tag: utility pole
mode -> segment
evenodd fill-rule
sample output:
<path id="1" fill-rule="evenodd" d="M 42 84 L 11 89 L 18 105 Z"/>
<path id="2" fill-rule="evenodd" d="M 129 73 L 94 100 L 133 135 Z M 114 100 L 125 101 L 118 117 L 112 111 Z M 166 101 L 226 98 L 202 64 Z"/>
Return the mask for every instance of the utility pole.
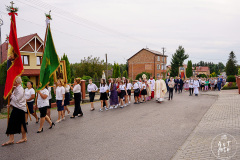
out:
<path id="1" fill-rule="evenodd" d="M 106 58 L 106 76 L 107 74 L 106 79 L 106 83 L 108 79 L 108 64 L 107 57 L 107 53 L 105 54 Z"/>
<path id="2" fill-rule="evenodd" d="M 164 47 L 162 48 L 163 52 L 163 56 L 165 52 L 166 51 Z"/>
<path id="3" fill-rule="evenodd" d="M 1 38 L 2 40 L 1 33 L 1 26 L 3 25 L 3 21 L 4 20 L 0 19 L 0 39 L 1 51 L 1 55 L 0 59 L 1 57 L 0 61 L 0 65 L 2 62 L 2 42 Z"/>

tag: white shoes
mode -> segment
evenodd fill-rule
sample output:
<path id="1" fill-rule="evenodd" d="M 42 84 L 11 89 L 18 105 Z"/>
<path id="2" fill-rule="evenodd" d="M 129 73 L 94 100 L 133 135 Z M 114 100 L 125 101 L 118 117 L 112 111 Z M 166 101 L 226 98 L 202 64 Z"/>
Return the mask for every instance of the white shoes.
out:
<path id="1" fill-rule="evenodd" d="M 109 109 L 113 109 L 112 105 L 111 107 L 110 105 Z"/>
<path id="2" fill-rule="evenodd" d="M 109 108 L 105 107 L 105 110 L 108 111 L 108 109 Z"/>
<path id="3" fill-rule="evenodd" d="M 118 105 L 117 105 L 113 108 L 117 109 L 118 107 Z"/>
<path id="4" fill-rule="evenodd" d="M 124 108 L 124 106 L 120 106 L 120 108 Z"/>
<path id="5" fill-rule="evenodd" d="M 54 123 L 58 123 L 61 122 L 61 118 L 60 120 L 58 120 Z"/>
<path id="6" fill-rule="evenodd" d="M 130 100 L 128 103 L 131 104 Z"/>
<path id="7" fill-rule="evenodd" d="M 98 111 L 103 112 L 103 109 L 99 108 L 101 109 Z"/>

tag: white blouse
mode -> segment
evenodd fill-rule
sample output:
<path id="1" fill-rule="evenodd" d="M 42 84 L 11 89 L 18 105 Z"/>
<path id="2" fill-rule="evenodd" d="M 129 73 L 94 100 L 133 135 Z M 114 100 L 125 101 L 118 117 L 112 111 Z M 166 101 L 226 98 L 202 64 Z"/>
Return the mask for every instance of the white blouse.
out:
<path id="1" fill-rule="evenodd" d="M 104 93 L 108 90 L 108 86 L 109 85 L 105 84 L 105 86 L 104 86 L 100 84 L 100 93 Z"/>
<path id="2" fill-rule="evenodd" d="M 49 95 L 47 99 L 50 100 L 48 99 L 52 99 L 51 91 L 51 87 L 48 87 L 48 89 Z"/>
<path id="3" fill-rule="evenodd" d="M 137 84 L 136 82 L 133 86 L 133 88 L 134 90 L 139 88 L 138 82 Z"/>
<path id="4" fill-rule="evenodd" d="M 141 88 L 143 89 L 146 89 L 146 85 L 147 84 L 143 83 Z M 143 88 L 143 87 L 144 87 L 145 88 Z"/>
<path id="5" fill-rule="evenodd" d="M 121 90 L 125 90 L 126 85 L 124 84 L 122 85 L 120 85 L 119 88 Z"/>
<path id="6" fill-rule="evenodd" d="M 93 82 L 92 84 L 88 84 L 87 89 L 88 92 L 97 91 L 98 89 L 98 88 Z"/>
<path id="7" fill-rule="evenodd" d="M 63 95 L 65 95 L 65 88 L 63 86 L 59 87 L 59 85 L 56 89 L 56 100 L 63 100 Z"/>
<path id="8" fill-rule="evenodd" d="M 73 89 L 73 93 L 81 93 L 81 87 L 78 83 L 77 85 L 75 85 Z"/>
<path id="9" fill-rule="evenodd" d="M 49 101 L 48 97 L 45 99 L 44 99 L 39 95 L 41 94 L 38 94 L 37 105 L 38 108 L 40 108 L 44 107 L 49 106 Z M 41 90 L 40 92 L 45 95 L 49 95 L 49 93 L 48 89 L 44 88 L 46 89 Z"/>
<path id="10" fill-rule="evenodd" d="M 27 112 L 26 103 L 26 98 L 24 94 L 24 90 L 22 86 L 20 85 L 16 87 L 13 92 L 10 98 L 11 100 L 10 105 L 11 105 L 26 112 Z"/>
<path id="11" fill-rule="evenodd" d="M 35 97 L 35 91 L 32 87 L 31 89 L 26 88 L 25 91 L 25 97 L 27 101 L 31 96 L 32 95 L 34 94 Z M 26 102 L 32 102 L 35 100 L 33 99 L 29 101 Z"/>
<path id="12" fill-rule="evenodd" d="M 67 83 L 65 87 L 65 93 L 69 93 L 70 91 L 70 87 Z"/>
<path id="13" fill-rule="evenodd" d="M 131 90 L 132 86 L 132 84 L 131 83 L 127 83 L 127 90 Z"/>

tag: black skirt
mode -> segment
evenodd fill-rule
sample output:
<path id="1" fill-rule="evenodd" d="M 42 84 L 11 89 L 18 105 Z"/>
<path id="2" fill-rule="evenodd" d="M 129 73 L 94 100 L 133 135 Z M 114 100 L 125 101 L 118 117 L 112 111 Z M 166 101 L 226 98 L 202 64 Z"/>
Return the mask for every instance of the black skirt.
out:
<path id="1" fill-rule="evenodd" d="M 94 101 L 95 93 L 96 92 L 89 92 L 90 103 L 91 102 L 93 102 Z"/>
<path id="2" fill-rule="evenodd" d="M 120 97 L 120 99 L 124 99 L 122 98 L 126 95 L 126 91 L 125 90 L 121 90 Z"/>
<path id="3" fill-rule="evenodd" d="M 13 107 L 13 109 L 11 113 L 7 129 L 6 134 L 20 134 L 21 132 L 21 126 L 22 124 L 24 129 L 27 133 L 27 129 L 25 121 L 25 112 L 22 110 L 15 107 Z"/>
<path id="4" fill-rule="evenodd" d="M 100 100 L 108 100 L 108 97 L 106 92 L 102 93 L 100 95 Z"/>
<path id="5" fill-rule="evenodd" d="M 131 90 L 127 90 L 128 96 L 131 96 Z"/>
<path id="6" fill-rule="evenodd" d="M 70 104 L 69 102 L 70 100 L 70 94 L 71 93 L 67 92 L 65 94 L 64 106 L 66 106 Z"/>
<path id="7" fill-rule="evenodd" d="M 141 91 L 141 95 L 147 95 L 147 93 L 146 89 L 144 89 Z"/>
<path id="8" fill-rule="evenodd" d="M 139 97 L 140 89 L 138 88 L 139 89 L 135 89 L 134 92 L 134 97 Z"/>

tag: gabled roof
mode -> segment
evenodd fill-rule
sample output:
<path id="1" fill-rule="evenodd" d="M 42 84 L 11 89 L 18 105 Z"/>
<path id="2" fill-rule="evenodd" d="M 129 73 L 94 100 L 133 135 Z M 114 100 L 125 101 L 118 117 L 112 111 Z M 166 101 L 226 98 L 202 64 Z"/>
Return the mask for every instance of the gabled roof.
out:
<path id="1" fill-rule="evenodd" d="M 151 50 L 148 48 L 144 48 L 142 49 L 128 59 L 129 60 L 139 53 L 143 50 L 149 51 L 150 52 L 156 55 L 167 57 L 169 57 L 167 55 L 163 55 L 161 52 L 153 50 Z"/>
<path id="2" fill-rule="evenodd" d="M 209 71 L 209 67 L 207 66 L 197 66 L 196 69 L 197 72 L 205 72 Z"/>
<path id="3" fill-rule="evenodd" d="M 39 37 L 37 33 L 29 35 L 22 37 L 18 38 L 19 49 L 20 49 L 30 41 L 31 41 L 36 35 L 38 39 L 43 43 L 42 39 Z M 0 54 L 1 52 L 1 47 L 2 49 L 2 62 L 6 60 L 7 58 L 7 44 L 5 41 L 0 47 Z"/>

